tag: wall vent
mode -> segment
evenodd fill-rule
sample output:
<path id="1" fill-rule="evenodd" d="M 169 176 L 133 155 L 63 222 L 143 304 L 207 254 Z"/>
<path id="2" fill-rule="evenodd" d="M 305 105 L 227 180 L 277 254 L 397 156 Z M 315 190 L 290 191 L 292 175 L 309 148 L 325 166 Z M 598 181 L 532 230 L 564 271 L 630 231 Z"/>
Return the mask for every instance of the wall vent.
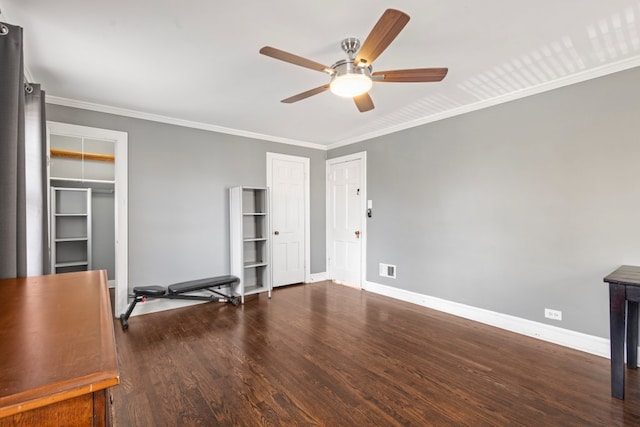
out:
<path id="1" fill-rule="evenodd" d="M 394 278 L 396 278 L 396 267 L 395 265 L 380 263 L 379 266 L 379 275 L 383 277 Z"/>

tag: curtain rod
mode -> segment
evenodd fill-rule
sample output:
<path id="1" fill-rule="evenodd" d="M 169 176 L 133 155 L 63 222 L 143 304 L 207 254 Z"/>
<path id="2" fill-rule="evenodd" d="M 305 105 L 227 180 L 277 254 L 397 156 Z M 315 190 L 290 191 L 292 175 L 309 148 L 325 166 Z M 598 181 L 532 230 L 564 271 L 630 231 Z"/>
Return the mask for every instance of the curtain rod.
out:
<path id="1" fill-rule="evenodd" d="M 5 35 L 9 33 L 9 28 L 1 22 L 0 23 L 0 35 Z M 6 19 L 6 16 L 4 16 L 2 11 L 0 8 L 0 21 L 3 21 L 1 20 Z"/>
<path id="2" fill-rule="evenodd" d="M 23 77 L 25 84 L 25 91 L 29 94 L 33 92 L 33 87 L 31 86 L 32 80 L 30 77 L 30 74 L 28 70 L 25 65 L 23 72 Z M 4 20 L 9 21 L 8 16 L 4 15 L 2 9 L 0 9 L 0 31 L 0 36 L 9 34 L 9 28 L 3 23 L 1 21 Z"/>

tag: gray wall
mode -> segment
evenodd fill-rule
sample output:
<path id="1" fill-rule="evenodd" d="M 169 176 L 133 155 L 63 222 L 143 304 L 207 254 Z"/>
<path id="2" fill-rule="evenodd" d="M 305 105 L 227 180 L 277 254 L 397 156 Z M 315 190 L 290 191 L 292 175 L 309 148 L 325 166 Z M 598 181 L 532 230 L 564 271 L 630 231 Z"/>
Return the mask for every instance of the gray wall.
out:
<path id="1" fill-rule="evenodd" d="M 601 278 L 622 264 L 640 264 L 640 69 L 634 69 L 330 151 L 328 159 L 359 151 L 367 151 L 367 197 L 373 200 L 373 217 L 368 220 L 367 277 L 370 281 L 602 337 L 608 337 L 608 289 Z M 379 262 L 397 264 L 397 279 L 386 279 L 377 275 Z M 544 319 L 544 307 L 563 311 L 562 322 Z"/>
<path id="2" fill-rule="evenodd" d="M 92 192 L 92 269 L 103 269 L 107 270 L 108 280 L 115 280 L 115 209 L 114 194 L 101 189 L 94 189 Z"/>
<path id="3" fill-rule="evenodd" d="M 325 151 L 305 148 L 108 114 L 49 104 L 47 108 L 47 120 L 128 132 L 129 226 L 129 285 L 156 284 L 166 285 L 173 282 L 229 273 L 229 233 L 228 188 L 237 185 L 266 186 L 266 153 L 270 152 L 309 157 L 311 173 L 311 273 L 325 272 Z"/>
<path id="4" fill-rule="evenodd" d="M 621 264 L 640 264 L 640 144 L 637 140 L 640 133 L 640 70 L 631 70 L 330 151 L 329 158 L 367 150 L 368 197 L 374 201 L 373 217 L 368 220 L 368 280 L 390 286 L 598 336 L 608 337 L 608 292 L 601 278 Z M 228 226 L 227 187 L 235 185 L 265 185 L 266 151 L 311 157 L 312 273 L 325 271 L 325 152 L 59 106 L 48 105 L 48 120 L 126 131 L 129 135 L 130 284 L 165 283 L 228 272 Z M 397 264 L 397 280 L 378 277 L 379 262 Z M 556 322 L 543 318 L 544 307 L 563 311 L 563 321 Z"/>

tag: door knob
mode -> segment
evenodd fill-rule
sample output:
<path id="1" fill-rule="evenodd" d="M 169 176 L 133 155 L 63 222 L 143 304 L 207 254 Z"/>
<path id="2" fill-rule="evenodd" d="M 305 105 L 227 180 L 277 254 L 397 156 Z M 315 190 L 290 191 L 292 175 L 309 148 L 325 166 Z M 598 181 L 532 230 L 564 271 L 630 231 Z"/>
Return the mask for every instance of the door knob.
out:
<path id="1" fill-rule="evenodd" d="M 279 231 L 274 231 L 274 235 L 279 235 Z"/>
<path id="2" fill-rule="evenodd" d="M 359 238 L 361 233 L 360 231 L 355 231 L 356 238 Z"/>

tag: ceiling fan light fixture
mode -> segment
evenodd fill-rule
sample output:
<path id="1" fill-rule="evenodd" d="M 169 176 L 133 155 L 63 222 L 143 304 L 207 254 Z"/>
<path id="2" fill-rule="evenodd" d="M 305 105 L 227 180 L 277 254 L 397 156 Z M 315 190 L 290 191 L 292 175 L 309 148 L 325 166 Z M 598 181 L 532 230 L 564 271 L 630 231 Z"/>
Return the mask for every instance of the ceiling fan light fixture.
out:
<path id="1" fill-rule="evenodd" d="M 367 92 L 372 88 L 372 80 L 367 76 L 360 74 L 345 74 L 347 75 L 337 76 L 331 81 L 330 88 L 331 92 L 339 96 L 352 98 Z"/>
<path id="2" fill-rule="evenodd" d="M 371 67 L 355 67 L 351 61 L 340 61 L 332 67 L 336 71 L 330 83 L 330 88 L 331 92 L 338 96 L 352 98 L 365 93 L 369 91 L 372 86 L 371 71 Z"/>

